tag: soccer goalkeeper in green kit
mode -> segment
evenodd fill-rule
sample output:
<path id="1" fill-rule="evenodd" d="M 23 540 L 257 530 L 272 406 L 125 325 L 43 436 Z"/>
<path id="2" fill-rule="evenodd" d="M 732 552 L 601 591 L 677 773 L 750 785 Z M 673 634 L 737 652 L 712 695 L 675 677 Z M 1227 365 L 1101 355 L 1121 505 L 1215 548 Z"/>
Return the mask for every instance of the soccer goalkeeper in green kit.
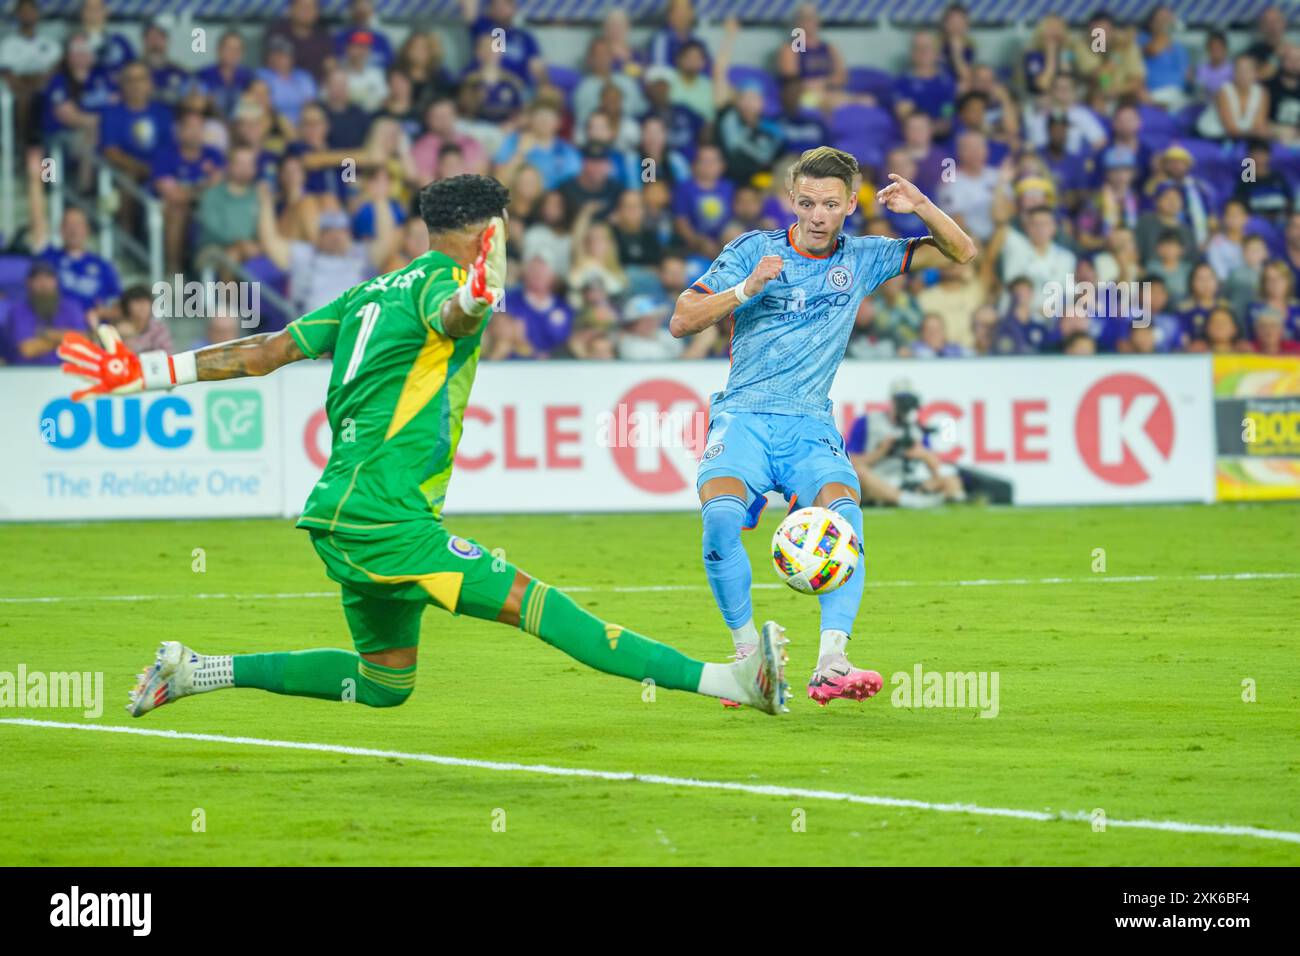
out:
<path id="1" fill-rule="evenodd" d="M 420 210 L 429 232 L 431 249 L 405 267 L 361 284 L 279 332 L 252 336 L 185 353 L 131 353 L 110 326 L 99 326 L 103 348 L 73 332 L 58 348 L 64 371 L 90 381 L 74 398 L 168 388 L 193 382 L 265 375 L 297 360 L 333 356 L 325 409 L 334 435 L 330 459 L 296 523 L 308 532 L 329 576 L 340 584 L 343 609 L 356 652 L 333 648 L 240 655 L 204 655 L 176 641 L 165 641 L 131 693 L 128 711 L 136 717 L 185 696 L 230 688 L 255 688 L 288 695 L 359 702 L 376 707 L 400 706 L 414 690 L 421 619 L 426 606 L 518 627 L 600 671 L 669 688 L 735 700 L 773 714 L 784 711 L 784 636 L 778 624 L 765 624 L 758 653 L 733 664 L 702 664 L 663 644 L 596 617 L 576 605 L 566 594 L 489 555 L 487 548 L 444 529 L 441 514 L 479 356 L 482 335 L 505 282 L 505 187 L 490 177 L 465 175 L 429 184 L 420 193 Z"/>

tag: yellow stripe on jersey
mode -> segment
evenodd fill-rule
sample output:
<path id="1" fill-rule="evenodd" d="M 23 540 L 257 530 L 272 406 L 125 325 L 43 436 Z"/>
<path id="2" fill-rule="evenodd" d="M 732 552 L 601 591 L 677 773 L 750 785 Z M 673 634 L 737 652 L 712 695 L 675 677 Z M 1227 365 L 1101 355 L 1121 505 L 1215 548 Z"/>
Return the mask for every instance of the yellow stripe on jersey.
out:
<path id="1" fill-rule="evenodd" d="M 427 327 L 426 340 L 407 375 L 385 437 L 385 441 L 391 439 L 422 410 L 445 383 L 449 361 L 455 348 L 453 340 L 441 334 L 431 327 Z"/>
<path id="2" fill-rule="evenodd" d="M 421 574 L 393 575 L 385 575 L 370 571 L 355 562 L 347 552 L 342 549 L 331 534 L 330 543 L 339 552 L 351 567 L 365 574 L 368 578 L 376 583 L 391 584 L 415 583 L 428 593 L 439 605 L 449 611 L 456 611 L 464 577 L 461 572 L 437 572 Z"/>

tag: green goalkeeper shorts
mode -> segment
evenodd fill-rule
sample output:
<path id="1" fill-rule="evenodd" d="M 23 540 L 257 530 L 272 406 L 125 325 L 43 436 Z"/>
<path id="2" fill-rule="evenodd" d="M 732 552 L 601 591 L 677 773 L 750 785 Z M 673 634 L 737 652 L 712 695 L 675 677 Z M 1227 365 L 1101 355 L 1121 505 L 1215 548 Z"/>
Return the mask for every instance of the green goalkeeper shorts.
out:
<path id="1" fill-rule="evenodd" d="M 381 532 L 361 537 L 311 530 L 311 540 L 330 577 L 342 586 L 342 604 L 357 652 L 364 654 L 418 645 L 422 612 L 431 603 L 451 612 L 496 621 L 514 585 L 517 569 L 473 540 L 448 533 L 438 521 L 402 522 Z"/>

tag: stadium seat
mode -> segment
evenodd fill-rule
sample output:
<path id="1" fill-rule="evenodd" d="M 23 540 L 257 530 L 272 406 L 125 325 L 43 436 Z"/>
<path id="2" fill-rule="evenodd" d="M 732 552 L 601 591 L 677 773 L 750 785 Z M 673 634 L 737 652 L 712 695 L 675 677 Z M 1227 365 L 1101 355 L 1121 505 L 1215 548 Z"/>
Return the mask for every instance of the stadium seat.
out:
<path id="1" fill-rule="evenodd" d="M 0 256 L 0 295 L 13 296 L 22 292 L 32 259 L 25 256 Z"/>
<path id="2" fill-rule="evenodd" d="M 1169 143 L 1183 134 L 1178 120 L 1163 108 L 1143 104 L 1138 106 L 1141 123 L 1139 141 L 1154 151 L 1163 150 Z"/>
<path id="3" fill-rule="evenodd" d="M 1256 216 L 1250 216 L 1244 230 L 1246 235 L 1257 235 L 1263 238 L 1268 246 L 1271 255 L 1282 258 L 1286 256 L 1286 243 L 1284 234 L 1272 223 L 1266 219 Z"/>
<path id="4" fill-rule="evenodd" d="M 855 149 L 850 149 L 847 144 L 852 143 L 860 149 L 865 147 L 877 156 L 877 163 L 899 138 L 898 126 L 892 114 L 880 107 L 855 104 L 846 104 L 834 109 L 830 124 L 832 136 L 837 146 L 863 158 Z"/>
<path id="5" fill-rule="evenodd" d="M 892 107 L 894 76 L 887 71 L 871 67 L 849 67 L 847 76 L 846 87 L 850 92 L 874 95 L 879 105 L 887 109 Z"/>
<path id="6" fill-rule="evenodd" d="M 566 106 L 571 108 L 574 91 L 582 79 L 582 74 L 578 71 L 571 68 L 552 64 L 547 64 L 547 74 L 549 81 L 561 91 L 565 98 Z"/>

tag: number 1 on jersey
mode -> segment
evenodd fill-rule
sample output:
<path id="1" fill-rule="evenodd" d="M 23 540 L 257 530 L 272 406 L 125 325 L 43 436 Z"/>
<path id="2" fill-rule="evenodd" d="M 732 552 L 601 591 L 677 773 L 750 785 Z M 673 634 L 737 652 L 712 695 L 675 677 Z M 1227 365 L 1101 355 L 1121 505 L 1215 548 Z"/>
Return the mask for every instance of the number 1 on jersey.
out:
<path id="1" fill-rule="evenodd" d="M 351 354 L 350 359 L 341 384 L 346 384 L 355 378 L 363 358 L 367 342 L 376 324 L 380 311 L 379 303 L 368 302 L 356 314 L 361 318 L 361 324 Z"/>

